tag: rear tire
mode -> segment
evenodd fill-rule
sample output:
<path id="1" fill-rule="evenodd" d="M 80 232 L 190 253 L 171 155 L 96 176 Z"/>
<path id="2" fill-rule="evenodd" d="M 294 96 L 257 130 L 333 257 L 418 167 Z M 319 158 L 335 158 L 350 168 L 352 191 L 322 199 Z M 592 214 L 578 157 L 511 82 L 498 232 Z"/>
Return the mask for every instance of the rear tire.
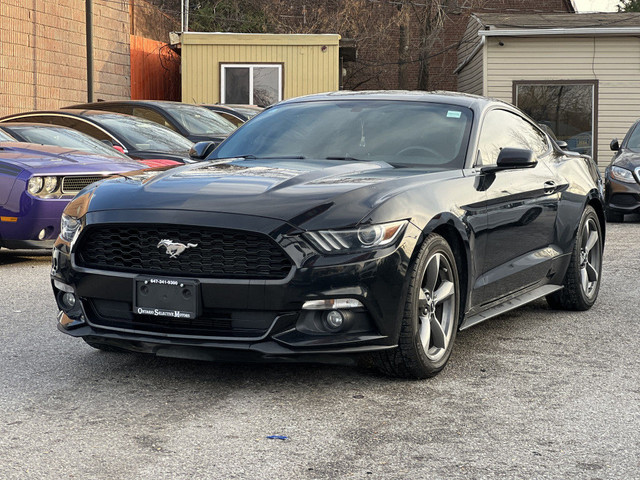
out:
<path id="1" fill-rule="evenodd" d="M 598 295 L 600 285 L 603 247 L 601 224 L 595 211 L 591 206 L 587 206 L 583 212 L 570 262 L 563 283 L 564 288 L 547 296 L 547 301 L 550 306 L 555 309 L 582 311 L 590 309 L 595 302 Z"/>
<path id="2" fill-rule="evenodd" d="M 379 353 L 375 358 L 377 366 L 382 372 L 395 377 L 422 379 L 434 376 L 443 369 L 450 357 L 458 326 L 460 295 L 458 272 L 453 252 L 444 238 L 437 234 L 431 234 L 426 238 L 414 263 L 408 272 L 409 284 L 407 295 L 404 301 L 404 311 L 399 339 L 397 348 Z"/>

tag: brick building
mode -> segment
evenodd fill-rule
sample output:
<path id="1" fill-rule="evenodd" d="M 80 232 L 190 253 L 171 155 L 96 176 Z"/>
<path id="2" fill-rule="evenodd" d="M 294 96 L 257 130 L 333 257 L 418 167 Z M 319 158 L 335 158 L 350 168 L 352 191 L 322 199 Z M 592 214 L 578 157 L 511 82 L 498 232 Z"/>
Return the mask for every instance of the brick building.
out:
<path id="1" fill-rule="evenodd" d="M 45 0 L 2 0 L 0 6 L 0 116 L 28 110 L 58 108 L 68 104 L 87 101 L 87 75 L 85 5 L 85 0 L 58 0 L 54 2 Z M 130 60 L 129 47 L 130 41 L 129 0 L 93 0 L 94 98 L 110 99 L 128 98 L 130 91 Z"/>

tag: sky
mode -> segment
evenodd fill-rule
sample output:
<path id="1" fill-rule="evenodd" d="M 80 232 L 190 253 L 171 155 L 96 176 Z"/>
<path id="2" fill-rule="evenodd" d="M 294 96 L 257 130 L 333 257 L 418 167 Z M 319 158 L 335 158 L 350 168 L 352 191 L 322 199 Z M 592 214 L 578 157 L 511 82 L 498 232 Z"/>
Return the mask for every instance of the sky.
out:
<path id="1" fill-rule="evenodd" d="M 619 0 L 574 0 L 575 5 L 578 12 L 616 12 L 618 4 L 620 3 Z"/>

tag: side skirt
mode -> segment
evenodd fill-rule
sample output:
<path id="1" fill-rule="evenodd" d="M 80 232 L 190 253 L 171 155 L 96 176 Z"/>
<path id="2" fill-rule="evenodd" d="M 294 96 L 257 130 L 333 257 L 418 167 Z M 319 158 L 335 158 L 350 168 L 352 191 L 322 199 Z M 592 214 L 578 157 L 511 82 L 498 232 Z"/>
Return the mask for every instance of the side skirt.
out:
<path id="1" fill-rule="evenodd" d="M 563 288 L 561 285 L 551 285 L 547 284 L 522 294 L 516 296 L 503 303 L 497 305 L 477 314 L 465 318 L 459 329 L 463 330 L 496 316 L 519 307 L 537 299 L 543 297 Z"/>

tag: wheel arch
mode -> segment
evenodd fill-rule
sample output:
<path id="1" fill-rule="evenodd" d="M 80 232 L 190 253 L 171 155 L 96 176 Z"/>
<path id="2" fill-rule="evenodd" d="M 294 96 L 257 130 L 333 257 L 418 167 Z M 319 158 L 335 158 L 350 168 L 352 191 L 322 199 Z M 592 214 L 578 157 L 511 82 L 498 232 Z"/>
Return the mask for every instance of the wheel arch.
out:
<path id="1" fill-rule="evenodd" d="M 595 211 L 598 217 L 601 229 L 602 237 L 602 244 L 604 248 L 606 234 L 606 217 L 605 208 L 602 202 L 599 197 L 595 193 L 589 197 L 587 201 L 587 205 L 591 206 Z"/>
<path id="2" fill-rule="evenodd" d="M 422 234 L 417 243 L 411 258 L 411 264 L 415 261 L 419 251 L 426 238 L 433 233 L 442 236 L 449 245 L 454 254 L 458 273 L 461 303 L 459 310 L 458 327 L 462 322 L 467 308 L 470 289 L 470 280 L 472 268 L 471 263 L 471 250 L 469 238 L 463 224 L 458 219 L 448 215 L 435 218 L 422 229 Z"/>

